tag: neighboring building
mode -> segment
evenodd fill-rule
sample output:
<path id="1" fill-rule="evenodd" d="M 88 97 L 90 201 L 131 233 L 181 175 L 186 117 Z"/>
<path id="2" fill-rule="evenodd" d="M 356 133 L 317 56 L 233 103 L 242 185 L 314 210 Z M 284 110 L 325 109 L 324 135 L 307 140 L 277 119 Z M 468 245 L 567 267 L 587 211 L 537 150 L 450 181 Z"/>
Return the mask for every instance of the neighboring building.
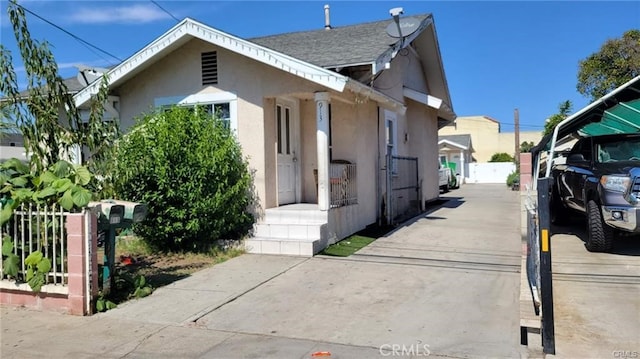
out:
<path id="1" fill-rule="evenodd" d="M 254 237 L 246 241 L 249 252 L 303 255 L 313 255 L 328 245 L 378 221 L 391 221 L 438 197 L 438 129 L 455 119 L 432 16 L 422 15 L 401 19 L 412 23 L 414 30 L 402 39 L 390 37 L 385 31 L 393 19 L 357 25 L 300 32 L 246 40 L 187 18 L 119 65 L 108 71 L 111 114 L 117 117 L 124 131 L 134 124 L 134 118 L 154 107 L 173 105 L 191 106 L 201 104 L 223 112 L 230 127 L 236 134 L 253 171 L 262 216 L 256 226 Z M 79 110 L 86 111 L 98 85 L 96 81 L 74 95 Z M 386 155 L 417 158 L 401 164 L 398 158 L 391 163 L 392 172 L 387 173 Z M 403 193 L 396 181 L 407 178 L 415 182 L 416 188 Z"/>
<path id="2" fill-rule="evenodd" d="M 471 136 L 475 152 L 473 154 L 473 161 L 481 163 L 488 162 L 491 158 L 493 154 L 503 152 L 515 156 L 515 132 L 501 132 L 499 121 L 487 116 L 462 116 L 457 118 L 453 124 L 444 127 L 439 130 L 439 135 L 442 136 L 467 134 Z M 532 142 L 535 146 L 542 138 L 542 131 L 520 131 L 519 138 L 519 142 Z"/>
<path id="3" fill-rule="evenodd" d="M 25 147 L 23 138 L 21 134 L 17 133 L 9 132 L 11 133 L 4 133 L 0 134 L 0 162 L 4 161 L 11 158 L 17 158 L 21 160 L 26 161 L 27 160 Z"/>
<path id="4" fill-rule="evenodd" d="M 472 143 L 471 136 L 467 134 L 460 135 L 440 136 L 438 138 L 439 153 L 440 163 L 454 164 L 456 173 L 462 181 L 459 182 L 464 183 L 469 177 L 469 164 L 472 162 L 474 150 Z"/>

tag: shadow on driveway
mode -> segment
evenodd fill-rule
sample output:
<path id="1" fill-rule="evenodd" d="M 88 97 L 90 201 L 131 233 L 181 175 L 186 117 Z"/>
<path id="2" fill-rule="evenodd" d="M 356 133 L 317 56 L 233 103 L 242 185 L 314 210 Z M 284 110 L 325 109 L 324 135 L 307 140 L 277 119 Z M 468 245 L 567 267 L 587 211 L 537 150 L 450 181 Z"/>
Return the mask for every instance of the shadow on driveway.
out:
<path id="1" fill-rule="evenodd" d="M 631 234 L 617 231 L 614 238 L 613 247 L 608 253 L 617 255 L 636 256 L 640 256 L 640 234 Z M 584 217 L 577 214 L 572 214 L 565 225 L 552 225 L 551 230 L 553 234 L 563 234 L 576 236 L 583 244 L 587 242 L 588 236 Z"/>

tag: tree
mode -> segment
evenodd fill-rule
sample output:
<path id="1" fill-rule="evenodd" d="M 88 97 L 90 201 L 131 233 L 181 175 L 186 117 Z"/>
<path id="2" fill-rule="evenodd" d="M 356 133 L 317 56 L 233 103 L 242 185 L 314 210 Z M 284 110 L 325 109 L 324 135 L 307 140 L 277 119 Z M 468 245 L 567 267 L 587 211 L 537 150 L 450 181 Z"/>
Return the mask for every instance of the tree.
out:
<path id="1" fill-rule="evenodd" d="M 175 107 L 167 111 L 161 110 L 145 115 L 117 144 L 116 171 L 118 175 L 115 185 L 117 198 L 146 203 L 149 207 L 145 221 L 135 226 L 133 230 L 155 249 L 166 250 L 204 250 L 215 245 L 217 239 L 237 239 L 247 233 L 255 220 L 250 209 L 254 205 L 252 193 L 252 179 L 236 138 L 223 123 L 199 108 Z"/>
<path id="2" fill-rule="evenodd" d="M 520 152 L 522 153 L 526 153 L 531 152 L 531 150 L 535 145 L 533 141 L 528 141 L 530 142 L 524 141 L 520 144 Z"/>
<path id="3" fill-rule="evenodd" d="M 514 157 L 506 153 L 502 152 L 503 153 L 497 153 L 493 154 L 489 162 L 512 162 L 514 161 Z"/>
<path id="4" fill-rule="evenodd" d="M 589 96 L 593 101 L 599 98 L 637 76 L 640 75 L 640 30 L 634 29 L 625 32 L 621 38 L 607 40 L 598 51 L 579 62 L 579 67 L 577 88 L 578 92 L 585 96 Z"/>
<path id="5" fill-rule="evenodd" d="M 3 116 L 12 118 L 24 138 L 25 145 L 31 166 L 35 171 L 39 172 L 67 157 L 76 148 L 87 150 L 91 155 L 89 166 L 102 160 L 120 133 L 116 121 L 103 121 L 103 110 L 108 91 L 106 78 L 102 78 L 100 89 L 92 100 L 88 122 L 83 121 L 71 95 L 59 74 L 57 64 L 47 42 L 40 42 L 31 38 L 28 28 L 24 9 L 14 0 L 10 0 L 7 11 L 24 65 L 27 79 L 27 92 L 20 92 L 17 83 L 17 79 L 10 51 L 0 44 L 0 92 L 5 96 L 1 101 Z"/>
<path id="6" fill-rule="evenodd" d="M 543 136 L 553 132 L 555 128 L 559 123 L 565 119 L 571 114 L 573 105 L 571 101 L 567 100 L 560 103 L 558 107 L 559 111 L 558 113 L 551 116 L 545 123 L 543 132 Z"/>

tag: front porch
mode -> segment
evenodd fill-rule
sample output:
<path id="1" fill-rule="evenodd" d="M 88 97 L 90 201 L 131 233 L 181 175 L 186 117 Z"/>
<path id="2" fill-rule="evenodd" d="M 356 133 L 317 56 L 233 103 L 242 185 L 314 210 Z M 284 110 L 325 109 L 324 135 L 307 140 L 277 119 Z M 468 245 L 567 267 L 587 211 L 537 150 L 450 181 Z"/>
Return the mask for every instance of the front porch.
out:
<path id="1" fill-rule="evenodd" d="M 330 206 L 329 210 L 321 210 L 319 205 L 315 203 L 297 203 L 266 209 L 264 216 L 254 227 L 253 237 L 245 241 L 246 250 L 250 253 L 291 255 L 304 256 L 313 256 L 331 244 L 349 234 L 352 228 L 356 228 L 357 198 L 356 165 L 349 163 L 330 163 L 330 184 L 329 188 Z"/>

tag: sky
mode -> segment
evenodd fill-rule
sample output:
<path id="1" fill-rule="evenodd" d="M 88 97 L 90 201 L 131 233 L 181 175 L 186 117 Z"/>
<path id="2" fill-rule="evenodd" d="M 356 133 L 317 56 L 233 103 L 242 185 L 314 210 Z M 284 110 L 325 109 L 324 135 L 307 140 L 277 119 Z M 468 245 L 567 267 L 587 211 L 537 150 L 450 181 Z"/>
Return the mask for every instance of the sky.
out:
<path id="1" fill-rule="evenodd" d="M 620 38 L 625 31 L 640 28 L 640 1 L 463 1 L 166 1 L 103 1 L 21 0 L 20 4 L 30 11 L 56 25 L 52 25 L 31 14 L 26 15 L 32 38 L 50 43 L 63 78 L 77 75 L 76 64 L 105 67 L 118 64 L 160 36 L 186 16 L 222 31 L 244 38 L 324 28 L 324 4 L 330 5 L 332 27 L 390 19 L 389 9 L 402 7 L 406 16 L 429 13 L 433 14 L 441 53 L 454 111 L 459 116 L 488 116 L 499 121 L 503 132 L 514 131 L 514 111 L 518 108 L 521 131 L 542 131 L 546 119 L 558 112 L 558 105 L 565 100 L 573 101 L 573 113 L 588 105 L 590 100 L 576 91 L 579 62 L 595 52 L 609 39 Z M 0 40 L 2 45 L 11 51 L 19 82 L 24 85 L 24 68 L 6 12 L 8 1 L 0 0 Z"/>

